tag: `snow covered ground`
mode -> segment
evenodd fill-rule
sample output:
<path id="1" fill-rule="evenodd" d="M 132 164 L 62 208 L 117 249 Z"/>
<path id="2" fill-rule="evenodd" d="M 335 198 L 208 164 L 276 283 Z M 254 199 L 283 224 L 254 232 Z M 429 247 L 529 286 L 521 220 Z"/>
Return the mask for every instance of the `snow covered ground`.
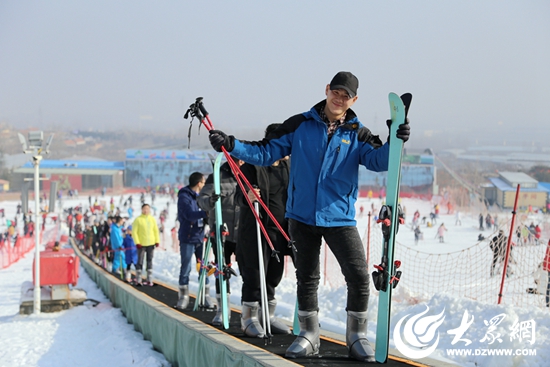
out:
<path id="1" fill-rule="evenodd" d="M 408 288 L 399 286 L 395 290 L 392 308 L 391 345 L 415 360 L 424 356 L 452 362 L 465 367 L 482 366 L 550 366 L 550 313 L 548 309 L 534 306 L 517 307 L 483 303 L 442 292 L 428 298 L 411 297 Z M 79 354 L 79 361 L 90 361 L 89 366 L 112 364 L 119 366 L 158 366 L 169 364 L 126 321 L 118 309 L 114 309 L 82 270 L 78 287 L 86 289 L 89 297 L 103 302 L 95 308 L 83 306 L 56 314 L 42 314 L 38 316 L 18 316 L 18 309 L 21 283 L 31 280 L 32 255 L 27 255 L 23 260 L 0 272 L 0 285 L 2 292 L 0 299 L 0 366 L 24 365 L 29 366 L 75 365 L 69 361 Z M 424 252 L 438 253 L 465 248 L 472 245 L 479 232 L 477 221 L 478 209 L 463 212 L 462 226 L 454 226 L 456 216 L 441 214 L 438 223 L 445 222 L 448 229 L 445 236 L 445 243 L 439 243 L 435 236 L 437 226 L 423 229 L 425 239 L 416 246 Z M 345 330 L 346 313 L 345 309 L 346 287 L 326 285 L 321 282 L 319 293 L 321 328 L 343 334 Z M 172 285 L 177 285 L 180 264 L 179 253 L 172 248 L 169 230 L 173 224 L 176 216 L 176 204 L 170 203 L 163 250 L 156 250 L 154 264 L 156 278 Z M 290 321 L 293 315 L 295 302 L 295 279 L 292 271 L 288 271 L 277 289 L 278 306 L 277 315 Z M 369 303 L 369 317 L 368 336 L 370 340 L 375 340 L 378 295 L 372 291 Z M 402 203 L 407 209 L 408 219 L 417 208 L 424 215 L 429 213 L 432 203 L 415 199 L 404 199 Z M 240 304 L 241 279 L 235 276 L 231 281 L 231 303 Z M 397 241 L 414 247 L 414 238 L 411 230 L 401 230 Z M 87 197 L 63 202 L 65 207 L 87 204 Z M 14 215 L 16 203 L 4 203 L 0 205 L 5 208 L 9 218 Z M 362 199 L 357 204 L 370 209 L 372 203 L 379 208 L 381 202 Z M 156 202 L 157 213 L 166 206 L 168 198 L 159 197 Z M 358 221 L 359 230 L 362 235 L 368 225 L 365 216 Z M 193 275 L 190 284 L 191 291 L 197 290 L 197 277 Z M 449 277 L 457 276 L 449 268 Z M 138 196 L 134 194 L 134 202 L 138 202 Z"/>
<path id="2" fill-rule="evenodd" d="M 163 355 L 153 349 L 152 344 L 148 341 L 129 324 L 121 311 L 113 306 L 81 267 L 77 287 L 87 291 L 87 297 L 101 302 L 96 306 L 89 302 L 82 306 L 56 313 L 42 313 L 38 315 L 19 315 L 21 288 L 23 282 L 32 280 L 33 251 L 18 262 L 0 272 L 0 367 L 25 366 L 57 367 L 64 366 L 131 366 L 154 367 L 171 365 Z"/>

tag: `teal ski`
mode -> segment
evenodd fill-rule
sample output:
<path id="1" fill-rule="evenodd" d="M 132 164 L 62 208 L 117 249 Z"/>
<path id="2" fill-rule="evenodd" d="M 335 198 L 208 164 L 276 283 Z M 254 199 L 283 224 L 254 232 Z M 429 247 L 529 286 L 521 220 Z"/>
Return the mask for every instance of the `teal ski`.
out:
<path id="1" fill-rule="evenodd" d="M 300 334 L 300 328 L 298 314 L 299 307 L 298 304 L 298 299 L 296 299 L 295 309 L 294 314 L 293 325 L 292 329 L 293 335 L 297 336 L 298 335 Z"/>
<path id="2" fill-rule="evenodd" d="M 197 294 L 196 300 L 192 311 L 196 311 L 200 308 L 203 308 L 204 306 L 202 302 L 207 295 L 204 295 L 204 290 L 206 278 L 211 267 L 208 264 L 208 255 L 210 252 L 212 244 L 210 237 L 210 234 L 208 236 L 204 253 L 204 257 L 203 257 L 200 271 L 199 282 L 199 288 Z"/>
<path id="3" fill-rule="evenodd" d="M 217 200 L 215 206 L 215 220 L 216 226 L 215 231 L 216 235 L 217 257 L 218 262 L 217 267 L 217 272 L 219 281 L 222 312 L 223 326 L 224 330 L 229 328 L 229 316 L 227 298 L 227 284 L 226 284 L 224 271 L 226 270 L 223 244 L 222 237 L 222 229 L 223 225 L 221 200 Z M 220 169 L 222 158 L 224 157 L 224 153 L 220 153 L 216 158 L 214 165 L 214 170 L 213 174 L 214 182 L 214 192 L 217 196 L 221 194 L 220 175 Z"/>
<path id="4" fill-rule="evenodd" d="M 373 282 L 379 293 L 379 299 L 375 351 L 375 360 L 380 363 L 386 363 L 388 356 L 392 289 L 396 287 L 402 273 L 396 269 L 401 265 L 399 261 L 394 261 L 394 246 L 400 220 L 403 218 L 399 204 L 399 195 L 403 146 L 403 141 L 395 136 L 399 125 L 405 122 L 408 109 L 412 99 L 412 95 L 408 93 L 400 97 L 394 93 L 389 93 L 389 99 L 391 114 L 389 163 L 387 176 L 386 203 L 381 209 L 378 221 L 382 223 L 383 238 L 384 237 L 381 263 L 376 267 L 377 271 L 373 272 Z"/>

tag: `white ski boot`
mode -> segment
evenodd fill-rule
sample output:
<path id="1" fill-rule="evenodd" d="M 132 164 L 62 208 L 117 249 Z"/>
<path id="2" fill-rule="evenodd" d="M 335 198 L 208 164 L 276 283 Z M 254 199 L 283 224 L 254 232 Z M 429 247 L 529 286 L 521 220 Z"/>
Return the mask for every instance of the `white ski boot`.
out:
<path id="1" fill-rule="evenodd" d="M 188 285 L 180 285 L 178 291 L 178 300 L 176 306 L 176 308 L 180 310 L 184 310 L 188 307 L 189 301 L 189 290 Z"/>
<path id="2" fill-rule="evenodd" d="M 367 311 L 362 312 L 348 311 L 347 316 L 346 342 L 350 357 L 363 362 L 375 362 L 375 354 L 366 337 L 367 329 Z"/>
<path id="3" fill-rule="evenodd" d="M 275 311 L 277 304 L 277 300 L 273 299 L 268 301 L 268 308 L 269 312 L 270 320 L 269 319 L 272 334 L 278 334 L 287 335 L 291 333 L 290 329 L 288 326 L 275 316 Z M 260 325 L 263 325 L 263 312 L 259 312 L 259 321 Z"/>
<path id="4" fill-rule="evenodd" d="M 306 311 L 298 310 L 298 316 L 300 327 L 300 333 L 295 340 L 286 351 L 285 356 L 288 358 L 297 358 L 318 355 L 320 344 L 320 336 L 318 316 L 318 311 Z"/>
<path id="5" fill-rule="evenodd" d="M 258 315 L 259 306 L 259 302 L 243 302 L 242 306 L 241 321 L 241 328 L 245 335 L 252 337 L 261 338 L 265 337 L 265 333 L 259 322 Z"/>

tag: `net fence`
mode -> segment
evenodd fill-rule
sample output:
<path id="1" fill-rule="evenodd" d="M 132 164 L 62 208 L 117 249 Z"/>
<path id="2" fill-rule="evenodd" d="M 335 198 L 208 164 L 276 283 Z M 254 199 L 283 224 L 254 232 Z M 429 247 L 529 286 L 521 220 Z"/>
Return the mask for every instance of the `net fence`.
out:
<path id="1" fill-rule="evenodd" d="M 439 293 L 446 293 L 459 297 L 464 297 L 488 304 L 497 304 L 502 282 L 504 282 L 501 304 L 520 306 L 530 305 L 545 308 L 545 298 L 548 273 L 541 270 L 550 232 L 550 216 L 546 215 L 538 223 L 541 228 L 540 240 L 536 238 L 533 231 L 529 229 L 533 220 L 526 214 L 517 214 L 515 221 L 507 274 L 503 278 L 504 256 L 498 256 L 492 276 L 493 252 L 490 246 L 490 241 L 501 229 L 508 238 L 510 232 L 511 214 L 506 218 L 501 218 L 499 226 L 493 230 L 484 232 L 484 239 L 472 242 L 455 251 L 427 252 L 412 244 L 400 242 L 399 237 L 395 247 L 395 259 L 402 261 L 400 269 L 403 273 L 399 282 L 400 294 L 406 294 L 407 302 L 416 303 L 425 301 Z M 327 245 L 323 242 L 320 255 L 321 277 L 321 284 L 330 288 L 338 288 L 346 285 L 339 264 Z M 362 236 L 363 244 L 367 260 L 369 272 L 374 271 L 374 265 L 380 263 L 383 238 L 380 224 L 371 219 Z M 285 277 L 294 277 L 294 270 L 291 261 L 286 260 Z M 371 295 L 377 293 L 371 281 Z M 411 230 L 403 226 L 400 230 Z M 463 241 L 471 241 L 468 237 Z"/>

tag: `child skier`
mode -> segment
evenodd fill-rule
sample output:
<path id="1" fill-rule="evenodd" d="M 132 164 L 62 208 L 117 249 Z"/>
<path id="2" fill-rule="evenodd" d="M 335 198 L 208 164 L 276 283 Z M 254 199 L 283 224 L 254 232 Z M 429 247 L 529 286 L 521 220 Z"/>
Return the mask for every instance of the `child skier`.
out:
<path id="1" fill-rule="evenodd" d="M 439 227 L 437 231 L 437 236 L 439 240 L 440 243 L 444 243 L 444 235 L 447 230 L 447 229 L 444 225 L 444 223 L 442 223 Z"/>
<path id="2" fill-rule="evenodd" d="M 137 250 L 132 235 L 132 226 L 130 225 L 126 230 L 126 234 L 123 241 L 123 246 L 125 249 L 125 258 L 127 267 L 126 270 L 126 281 L 130 283 L 132 279 L 130 271 L 131 269 L 131 265 L 133 264 L 135 269 L 138 260 L 137 257 Z"/>

